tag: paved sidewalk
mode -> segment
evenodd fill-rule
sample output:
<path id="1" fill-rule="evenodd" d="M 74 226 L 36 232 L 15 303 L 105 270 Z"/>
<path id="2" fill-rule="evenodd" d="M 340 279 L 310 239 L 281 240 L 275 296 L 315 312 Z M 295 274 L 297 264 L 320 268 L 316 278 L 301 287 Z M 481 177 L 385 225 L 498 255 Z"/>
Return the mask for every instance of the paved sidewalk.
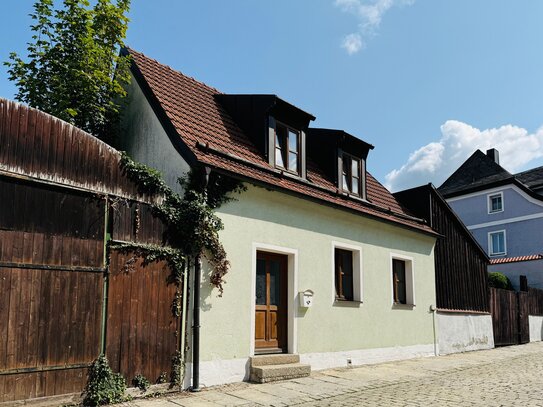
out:
<path id="1" fill-rule="evenodd" d="M 264 384 L 241 383 L 210 388 L 198 393 L 182 393 L 155 399 L 137 400 L 123 405 L 132 407 L 150 407 L 163 406 L 167 407 L 234 406 L 289 406 L 293 405 L 310 406 L 474 406 L 543 406 L 543 342 L 538 343 L 444 356 L 416 359 L 350 368 L 333 369 L 316 372 L 307 378 Z"/>

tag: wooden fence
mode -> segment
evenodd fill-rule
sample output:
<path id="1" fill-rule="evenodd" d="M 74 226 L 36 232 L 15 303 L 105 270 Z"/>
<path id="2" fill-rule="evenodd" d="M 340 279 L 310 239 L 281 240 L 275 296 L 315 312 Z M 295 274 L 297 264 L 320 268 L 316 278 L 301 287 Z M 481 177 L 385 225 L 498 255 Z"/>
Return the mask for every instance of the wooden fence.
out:
<path id="1" fill-rule="evenodd" d="M 113 370 L 123 373 L 129 385 L 136 373 L 144 374 L 152 383 L 163 373 L 170 374 L 172 367 L 171 358 L 180 348 L 180 318 L 172 315 L 172 305 L 179 287 L 173 284 L 167 264 L 161 262 L 145 265 L 135 254 L 106 250 L 108 240 L 162 244 L 164 228 L 160 220 L 154 217 L 147 197 L 138 195 L 137 188 L 121 171 L 118 152 L 84 132 L 41 112 L 0 99 L 0 404 L 26 399 L 82 392 L 86 383 L 88 367 L 99 354 L 106 352 Z"/>
<path id="2" fill-rule="evenodd" d="M 543 316 L 543 290 L 529 287 L 527 292 L 528 296 L 529 310 L 529 315 L 539 316 Z"/>
<path id="3" fill-rule="evenodd" d="M 490 305 L 493 324 L 494 340 L 495 346 L 500 346 L 526 343 L 530 341 L 529 332 L 529 319 L 530 309 L 529 294 L 526 292 L 517 292 L 509 290 L 494 288 L 490 288 Z"/>

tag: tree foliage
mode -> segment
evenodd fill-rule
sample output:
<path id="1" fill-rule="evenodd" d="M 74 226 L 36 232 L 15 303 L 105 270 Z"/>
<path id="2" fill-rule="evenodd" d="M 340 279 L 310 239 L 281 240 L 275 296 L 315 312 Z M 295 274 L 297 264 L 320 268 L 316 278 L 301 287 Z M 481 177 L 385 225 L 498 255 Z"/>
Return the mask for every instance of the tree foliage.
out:
<path id="1" fill-rule="evenodd" d="M 128 23 L 127 13 L 130 5 L 130 0 L 117 0 L 115 4 L 110 0 L 95 0 L 92 7 L 88 0 L 63 0 L 62 7 L 55 10 L 54 0 L 37 0 L 34 5 L 34 11 L 30 15 L 33 21 L 31 27 L 32 41 L 27 44 L 27 62 L 13 51 L 7 62 L 9 77 L 18 87 L 17 100 L 67 121 L 106 141 L 111 141 L 113 129 L 112 123 L 118 123 L 119 103 L 126 95 L 123 85 L 129 81 L 129 57 L 118 54 L 123 45 Z"/>
<path id="2" fill-rule="evenodd" d="M 511 282 L 508 277 L 503 274 L 504 273 L 496 272 L 489 272 L 488 275 L 488 283 L 490 287 L 505 289 L 509 290 L 513 290 L 513 287 Z"/>

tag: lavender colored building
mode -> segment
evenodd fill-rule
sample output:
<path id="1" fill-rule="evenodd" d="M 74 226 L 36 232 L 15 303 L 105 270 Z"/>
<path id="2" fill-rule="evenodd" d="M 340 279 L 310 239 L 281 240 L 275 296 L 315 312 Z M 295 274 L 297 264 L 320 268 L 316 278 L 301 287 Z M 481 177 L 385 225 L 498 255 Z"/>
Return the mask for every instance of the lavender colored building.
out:
<path id="1" fill-rule="evenodd" d="M 543 253 L 543 166 L 517 174 L 512 174 L 499 165 L 499 152 L 491 148 L 486 154 L 478 150 L 469 158 L 439 187 L 439 191 L 464 223 L 489 256 L 492 264 L 488 271 L 501 271 L 509 277 L 516 289 L 519 284 L 519 275 L 527 275 L 530 286 L 543 288 L 543 260 L 536 256 Z"/>

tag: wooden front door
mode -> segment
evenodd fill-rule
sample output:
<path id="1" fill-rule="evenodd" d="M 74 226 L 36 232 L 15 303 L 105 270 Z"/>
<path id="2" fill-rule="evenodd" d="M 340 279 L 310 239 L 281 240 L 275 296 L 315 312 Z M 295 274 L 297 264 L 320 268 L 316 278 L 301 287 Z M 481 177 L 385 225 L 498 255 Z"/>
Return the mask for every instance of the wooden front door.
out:
<path id="1" fill-rule="evenodd" d="M 287 352 L 287 314 L 288 310 L 287 291 L 288 282 L 287 275 L 287 256 L 270 253 L 257 252 L 255 307 L 255 353 L 276 353 Z"/>

